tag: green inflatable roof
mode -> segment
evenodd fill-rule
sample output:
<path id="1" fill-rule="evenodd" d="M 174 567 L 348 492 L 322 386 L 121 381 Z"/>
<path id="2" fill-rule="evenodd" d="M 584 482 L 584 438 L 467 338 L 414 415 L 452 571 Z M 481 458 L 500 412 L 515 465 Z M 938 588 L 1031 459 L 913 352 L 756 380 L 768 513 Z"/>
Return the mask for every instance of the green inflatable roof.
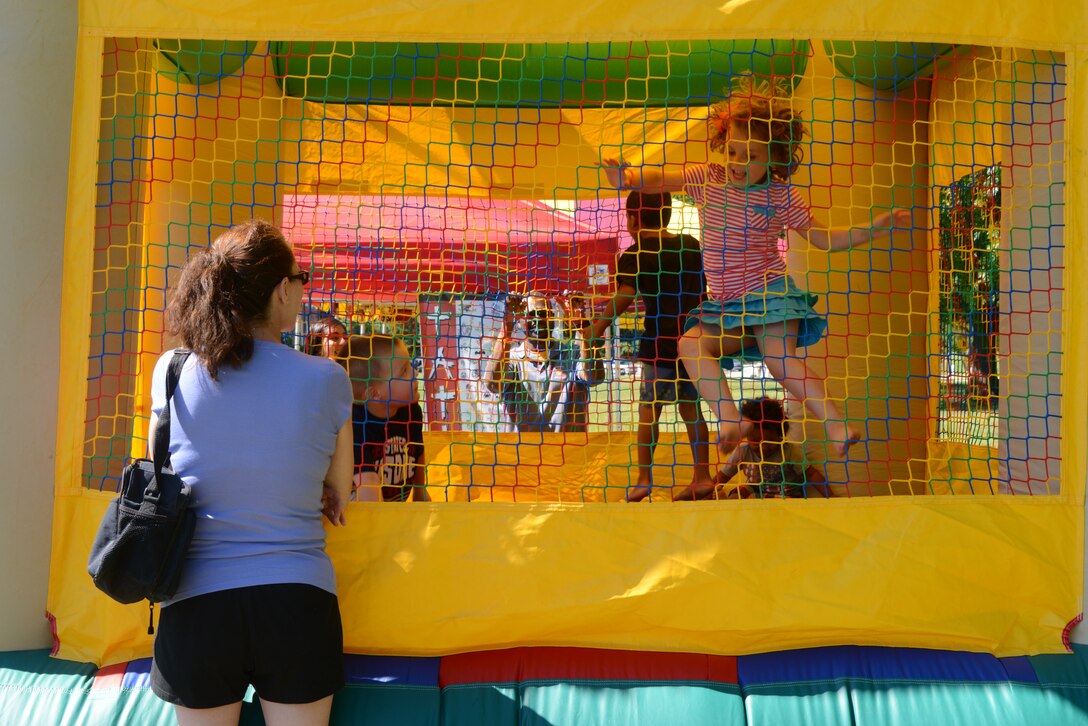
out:
<path id="1" fill-rule="evenodd" d="M 286 95 L 322 102 L 549 107 L 606 106 L 666 106 L 700 104 L 721 96 L 735 75 L 751 73 L 781 77 L 796 83 L 805 70 L 810 46 L 805 41 L 749 40 L 554 44 L 276 43 L 270 49 Z"/>
<path id="2" fill-rule="evenodd" d="M 948 44 L 939 44 L 904 42 L 880 42 L 824 41 L 824 49 L 840 74 L 860 84 L 880 90 L 899 89 L 913 82 L 916 78 L 930 75 L 953 57 L 956 46 Z"/>
<path id="3" fill-rule="evenodd" d="M 405 105 L 477 105 L 498 107 L 663 106 L 701 105 L 722 97 L 735 76 L 749 73 L 780 78 L 796 85 L 805 70 L 810 52 L 808 41 L 776 40 L 739 40 L 554 44 L 378 43 L 348 42 L 271 42 L 268 48 L 286 96 L 328 103 L 371 103 Z M 155 42 L 168 63 L 165 71 L 177 74 L 179 82 L 199 85 L 236 72 L 253 49 L 254 43 L 160 40 Z"/>
<path id="4" fill-rule="evenodd" d="M 159 72 L 176 76 L 179 83 L 198 86 L 219 80 L 219 78 L 232 75 L 239 71 L 246 60 L 253 52 L 257 44 L 253 42 L 239 41 L 216 41 L 159 39 L 154 42 L 165 62 L 160 67 Z"/>
<path id="5" fill-rule="evenodd" d="M 370 43 L 356 42 L 271 42 L 268 47 L 285 95 L 317 102 L 411 105 L 477 105 L 507 107 L 670 106 L 706 103 L 722 96 L 735 76 L 749 73 L 786 79 L 795 86 L 806 69 L 811 46 L 805 40 L 738 40 L 559 44 Z M 954 56 L 955 45 L 905 42 L 824 41 L 824 49 L 841 75 L 878 90 L 899 89 L 937 70 Z M 255 48 L 256 42 L 159 39 L 155 43 L 165 61 L 159 71 L 175 75 L 179 83 L 199 86 L 238 72 Z"/>

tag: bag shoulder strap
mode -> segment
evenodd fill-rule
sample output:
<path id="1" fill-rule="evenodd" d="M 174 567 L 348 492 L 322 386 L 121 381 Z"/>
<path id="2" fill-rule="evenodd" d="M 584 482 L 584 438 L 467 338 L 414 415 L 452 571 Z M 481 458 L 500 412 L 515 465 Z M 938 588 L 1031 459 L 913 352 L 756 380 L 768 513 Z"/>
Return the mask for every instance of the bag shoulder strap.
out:
<path id="1" fill-rule="evenodd" d="M 169 448 L 170 438 L 171 400 L 179 382 L 182 369 L 191 352 L 180 348 L 175 350 L 167 371 L 165 385 L 166 397 L 163 409 L 158 418 L 154 432 L 154 441 L 153 460 L 155 468 L 156 477 L 160 476 L 164 467 L 170 467 L 170 459 Z"/>

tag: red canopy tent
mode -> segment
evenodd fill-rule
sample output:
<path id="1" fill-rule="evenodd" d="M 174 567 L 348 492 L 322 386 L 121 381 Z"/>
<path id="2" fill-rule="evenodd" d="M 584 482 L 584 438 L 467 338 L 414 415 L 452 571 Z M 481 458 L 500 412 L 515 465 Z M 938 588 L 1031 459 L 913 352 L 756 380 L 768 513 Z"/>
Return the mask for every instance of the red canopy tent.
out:
<path id="1" fill-rule="evenodd" d="M 539 201 L 468 199 L 440 195 L 416 197 L 340 196 L 297 195 L 285 197 L 283 226 L 294 246 L 301 267 L 312 273 L 312 294 L 351 299 L 388 300 L 412 298 L 420 294 L 490 295 L 539 293 L 555 295 L 566 290 L 593 295 L 607 295 L 621 236 L 620 202 L 618 198 L 584 201 L 569 209 L 558 209 Z"/>

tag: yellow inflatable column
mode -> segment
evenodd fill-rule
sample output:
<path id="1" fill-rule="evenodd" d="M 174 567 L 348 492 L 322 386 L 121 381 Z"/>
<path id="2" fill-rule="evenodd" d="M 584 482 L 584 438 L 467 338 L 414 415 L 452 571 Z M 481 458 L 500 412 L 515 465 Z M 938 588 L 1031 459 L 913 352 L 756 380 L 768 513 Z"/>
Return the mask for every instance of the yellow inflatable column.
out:
<path id="1" fill-rule="evenodd" d="M 997 129 L 1008 120 L 1008 99 L 998 99 L 998 88 L 1007 86 L 1007 71 L 996 49 L 979 47 L 956 58 L 950 68 L 932 83 L 930 124 L 933 184 L 931 192 L 930 247 L 931 252 L 929 310 L 932 320 L 937 321 L 940 311 L 939 277 L 941 273 L 940 250 L 940 198 L 942 191 L 970 174 L 1000 163 Z M 990 482 L 998 477 L 996 452 L 989 448 L 938 437 L 940 361 L 943 353 L 939 334 L 927 335 L 931 363 L 929 378 L 931 391 L 928 472 L 931 494 L 990 492 Z M 934 333 L 940 325 L 934 322 Z"/>
<path id="2" fill-rule="evenodd" d="M 163 315 L 168 293 L 193 248 L 203 247 L 233 224 L 257 217 L 279 222 L 279 171 L 283 98 L 262 48 L 257 49 L 240 73 L 197 87 L 177 84 L 178 75 L 161 71 L 152 78 L 151 173 L 142 228 L 141 305 L 138 381 L 134 405 L 135 419 L 132 454 L 143 455 L 150 404 L 150 387 L 152 370 L 162 350 L 177 343 L 166 336 Z"/>
<path id="3" fill-rule="evenodd" d="M 926 450 L 926 431 L 918 424 L 925 419 L 928 399 L 907 384 L 927 374 L 924 345 L 927 260 L 923 233 L 903 230 L 847 253 L 827 253 L 810 248 L 791 248 L 788 266 L 798 284 L 821 296 L 817 307 L 828 315 L 828 336 L 808 352 L 807 362 L 814 372 L 826 376 L 827 395 L 869 438 L 866 460 L 851 462 L 846 473 L 843 463 L 828 462 L 830 479 L 850 482 L 851 495 L 905 494 L 922 491 Z M 893 97 L 838 76 L 830 58 L 817 46 L 805 77 L 796 90 L 795 103 L 809 122 L 812 143 L 805 148 L 811 159 L 795 174 L 817 217 L 833 227 L 868 226 L 872 215 L 893 206 L 923 209 L 928 205 L 927 142 L 924 121 L 927 104 L 917 102 L 909 89 Z M 806 438 L 815 444 L 827 438 L 822 423 L 807 421 Z M 928 221 L 916 211 L 915 229 L 923 229 Z"/>

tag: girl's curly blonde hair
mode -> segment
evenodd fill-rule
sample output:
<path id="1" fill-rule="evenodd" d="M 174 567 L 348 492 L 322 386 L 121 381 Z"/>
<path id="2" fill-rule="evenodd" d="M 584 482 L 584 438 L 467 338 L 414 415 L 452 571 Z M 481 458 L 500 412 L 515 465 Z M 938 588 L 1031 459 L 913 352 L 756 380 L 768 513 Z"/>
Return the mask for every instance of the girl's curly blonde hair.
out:
<path id="1" fill-rule="evenodd" d="M 769 142 L 769 174 L 773 180 L 785 182 L 798 167 L 803 158 L 801 143 L 807 130 L 800 114 L 792 105 L 789 85 L 783 81 L 758 81 L 748 74 L 737 79 L 727 99 L 711 106 L 708 122 L 710 148 L 715 151 L 724 151 L 730 128 L 736 124 L 748 129 L 749 138 Z"/>

